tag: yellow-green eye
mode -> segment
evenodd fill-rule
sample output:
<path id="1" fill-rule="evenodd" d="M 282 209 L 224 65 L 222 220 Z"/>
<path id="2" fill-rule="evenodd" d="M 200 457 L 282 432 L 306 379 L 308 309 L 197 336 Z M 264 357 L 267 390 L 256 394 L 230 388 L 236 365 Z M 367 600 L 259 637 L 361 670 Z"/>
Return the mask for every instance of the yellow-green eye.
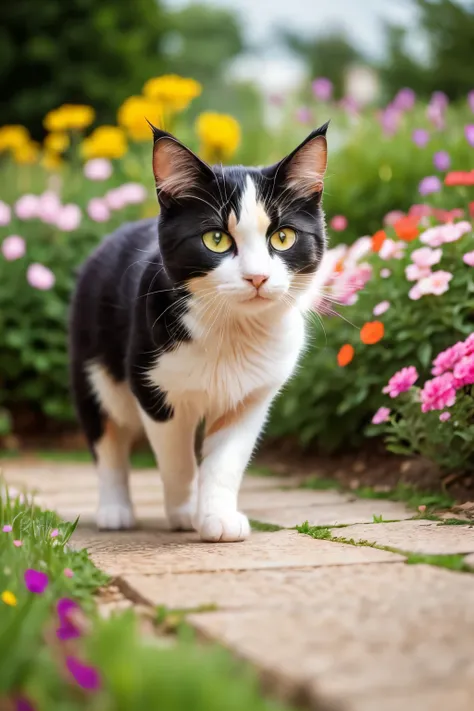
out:
<path id="1" fill-rule="evenodd" d="M 295 244 L 296 238 L 296 233 L 293 229 L 289 228 L 282 228 L 273 234 L 270 238 L 270 242 L 273 248 L 278 251 L 285 251 L 291 248 Z"/>
<path id="2" fill-rule="evenodd" d="M 224 232 L 218 231 L 210 231 L 202 234 L 202 239 L 205 246 L 211 251 L 219 253 L 223 253 L 231 249 L 233 243 L 231 237 Z"/>

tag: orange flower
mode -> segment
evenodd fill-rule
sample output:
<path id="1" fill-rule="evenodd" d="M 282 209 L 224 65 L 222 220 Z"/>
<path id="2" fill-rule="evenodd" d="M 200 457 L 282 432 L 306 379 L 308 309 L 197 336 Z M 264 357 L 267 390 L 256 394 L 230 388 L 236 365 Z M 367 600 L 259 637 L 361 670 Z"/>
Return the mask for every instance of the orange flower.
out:
<path id="1" fill-rule="evenodd" d="M 374 321 L 365 323 L 360 332 L 360 339 L 364 344 L 368 345 L 372 345 L 378 342 L 383 338 L 384 334 L 384 324 L 379 321 Z"/>
<path id="2" fill-rule="evenodd" d="M 381 247 L 387 236 L 384 230 L 379 230 L 373 235 L 372 240 L 372 249 L 373 251 L 378 253 L 380 251 Z"/>
<path id="3" fill-rule="evenodd" d="M 339 366 L 344 367 L 348 365 L 352 361 L 355 352 L 353 346 L 349 344 L 344 344 L 340 349 L 337 355 L 337 361 Z"/>
<path id="4" fill-rule="evenodd" d="M 338 274 L 343 272 L 344 268 L 344 260 L 342 257 L 336 264 L 334 268 L 334 272 Z"/>
<path id="5" fill-rule="evenodd" d="M 469 172 L 465 171 L 453 171 L 448 173 L 445 177 L 444 182 L 446 186 L 474 186 L 474 169 Z"/>
<path id="6" fill-rule="evenodd" d="M 407 242 L 410 242 L 417 238 L 419 233 L 418 224 L 419 218 L 414 216 L 407 216 L 399 219 L 394 225 L 394 229 L 397 236 L 400 239 Z"/>

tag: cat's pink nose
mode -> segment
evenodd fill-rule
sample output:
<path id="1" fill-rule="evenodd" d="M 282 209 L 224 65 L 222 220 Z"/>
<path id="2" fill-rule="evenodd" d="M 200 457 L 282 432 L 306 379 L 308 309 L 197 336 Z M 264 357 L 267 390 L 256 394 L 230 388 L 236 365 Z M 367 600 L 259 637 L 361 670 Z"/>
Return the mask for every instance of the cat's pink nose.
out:
<path id="1" fill-rule="evenodd" d="M 243 278 L 250 283 L 257 289 L 269 279 L 268 275 L 258 274 L 254 274 L 256 275 L 247 276 Z"/>

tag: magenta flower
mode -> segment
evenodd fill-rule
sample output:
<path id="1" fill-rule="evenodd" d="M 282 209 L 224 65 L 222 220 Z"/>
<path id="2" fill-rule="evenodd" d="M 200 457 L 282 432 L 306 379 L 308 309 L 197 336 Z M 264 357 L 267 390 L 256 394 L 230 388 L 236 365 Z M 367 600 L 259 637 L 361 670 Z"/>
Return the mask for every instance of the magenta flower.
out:
<path id="1" fill-rule="evenodd" d="M 442 249 L 432 249 L 428 247 L 422 247 L 412 252 L 411 257 L 414 264 L 421 268 L 428 268 L 436 264 L 441 260 L 442 256 Z"/>
<path id="2" fill-rule="evenodd" d="M 39 211 L 40 199 L 37 195 L 31 194 L 25 194 L 16 201 L 14 208 L 16 215 L 22 220 L 28 220 L 36 218 L 39 216 Z"/>
<path id="3" fill-rule="evenodd" d="M 35 711 L 35 707 L 26 697 L 22 696 L 20 697 L 16 697 L 14 701 L 15 705 L 15 711 Z"/>
<path id="4" fill-rule="evenodd" d="M 50 535 L 51 535 L 52 538 L 55 538 L 59 536 L 59 530 L 56 528 L 52 530 Z"/>
<path id="5" fill-rule="evenodd" d="M 463 260 L 466 265 L 473 267 L 474 265 L 474 251 L 466 252 L 463 256 Z"/>
<path id="6" fill-rule="evenodd" d="M 112 164 L 109 160 L 99 158 L 87 161 L 84 166 L 84 176 L 90 180 L 97 181 L 102 181 L 107 179 L 111 176 L 113 171 Z"/>
<path id="7" fill-rule="evenodd" d="M 474 356 L 469 354 L 460 359 L 455 365 L 453 373 L 454 375 L 454 384 L 456 388 L 465 387 L 463 386 L 474 384 Z"/>
<path id="8" fill-rule="evenodd" d="M 0 226 L 5 226 L 9 224 L 11 219 L 11 210 L 8 204 L 0 200 Z"/>
<path id="9" fill-rule="evenodd" d="M 13 543 L 14 546 L 17 547 L 21 547 L 23 546 L 23 542 L 20 540 L 14 540 Z"/>
<path id="10" fill-rule="evenodd" d="M 385 135 L 390 136 L 394 135 L 398 129 L 400 123 L 401 117 L 401 112 L 392 105 L 388 105 L 380 114 L 380 120 L 383 131 Z"/>
<path id="11" fill-rule="evenodd" d="M 453 277 L 452 273 L 443 270 L 439 270 L 432 273 L 428 276 L 420 280 L 418 284 L 418 287 L 422 295 L 436 295 L 438 296 L 444 294 L 449 288 L 449 283 Z"/>
<path id="12" fill-rule="evenodd" d="M 451 413 L 447 412 L 442 412 L 439 417 L 439 419 L 441 422 L 445 422 L 449 420 L 451 417 Z"/>
<path id="13" fill-rule="evenodd" d="M 390 270 L 387 268 L 383 268 L 380 272 L 380 276 L 385 279 L 390 277 L 391 275 L 391 270 Z"/>
<path id="14" fill-rule="evenodd" d="M 99 198 L 92 198 L 89 202 L 87 208 L 87 212 L 90 218 L 96 222 L 106 222 L 110 217 L 110 211 L 108 206 L 105 201 Z"/>
<path id="15" fill-rule="evenodd" d="M 434 154 L 433 159 L 433 163 L 436 168 L 441 171 L 445 171 L 449 169 L 451 164 L 450 154 L 446 151 L 439 151 Z"/>
<path id="16" fill-rule="evenodd" d="M 67 578 L 71 578 L 75 575 L 74 574 L 73 570 L 69 568 L 65 568 L 63 572 L 64 572 L 64 574 Z"/>
<path id="17" fill-rule="evenodd" d="M 79 605 L 74 600 L 67 598 L 61 598 L 57 604 L 57 611 L 60 623 L 60 626 L 57 628 L 56 633 L 57 637 L 62 641 L 77 638 L 81 636 L 81 631 L 78 626 L 74 623 L 74 613 L 80 610 Z"/>
<path id="18" fill-rule="evenodd" d="M 331 228 L 336 231 L 344 231 L 348 225 L 348 221 L 346 217 L 342 215 L 336 215 L 331 219 L 330 224 Z"/>
<path id="19" fill-rule="evenodd" d="M 138 204 L 142 203 L 146 200 L 147 196 L 147 191 L 144 186 L 139 183 L 126 183 L 119 188 L 123 200 L 125 204 Z"/>
<path id="20" fill-rule="evenodd" d="M 386 300 L 384 300 L 376 305 L 373 310 L 373 314 L 376 316 L 379 316 L 386 312 L 390 307 L 390 302 Z"/>
<path id="21" fill-rule="evenodd" d="M 423 178 L 419 184 L 418 188 L 421 195 L 424 196 L 434 193 L 440 192 L 442 188 L 442 184 L 440 180 L 437 176 L 428 176 Z"/>
<path id="22" fill-rule="evenodd" d="M 76 230 L 79 226 L 82 218 L 82 214 L 79 206 L 72 204 L 67 204 L 60 208 L 56 218 L 56 225 L 61 231 L 70 232 Z"/>
<path id="23" fill-rule="evenodd" d="M 410 88 L 403 88 L 398 91 L 392 103 L 396 108 L 402 111 L 407 111 L 413 108 L 416 100 L 416 95 L 414 91 Z"/>
<path id="24" fill-rule="evenodd" d="M 388 394 L 391 398 L 395 398 L 402 393 L 408 391 L 415 383 L 419 376 L 415 366 L 409 366 L 402 369 L 394 374 L 390 379 L 387 386 L 383 389 L 383 393 Z"/>
<path id="25" fill-rule="evenodd" d="M 314 95 L 316 99 L 323 101 L 327 101 L 331 99 L 333 91 L 333 85 L 331 81 L 327 78 L 323 77 L 317 77 L 312 83 L 312 90 Z"/>
<path id="26" fill-rule="evenodd" d="M 13 529 L 11 525 L 7 524 L 5 525 L 4 525 L 2 530 L 4 533 L 8 533 L 12 532 Z"/>
<path id="27" fill-rule="evenodd" d="M 427 131 L 423 129 L 415 129 L 412 134 L 412 141 L 419 147 L 425 147 L 429 141 L 429 135 Z"/>
<path id="28" fill-rule="evenodd" d="M 447 407 L 454 405 L 456 398 L 456 391 L 454 385 L 454 376 L 450 373 L 445 373 L 442 375 L 438 376 L 433 379 L 426 382 L 420 393 L 421 405 L 422 412 L 426 412 L 434 410 L 442 410 Z"/>
<path id="29" fill-rule="evenodd" d="M 442 375 L 444 372 L 452 370 L 457 363 L 463 358 L 467 350 L 465 342 L 457 342 L 457 343 L 438 354 L 433 362 L 432 374 L 436 376 Z"/>
<path id="30" fill-rule="evenodd" d="M 474 333 L 469 336 L 468 336 L 464 342 L 464 345 L 466 350 L 466 354 L 469 354 L 474 352 Z"/>
<path id="31" fill-rule="evenodd" d="M 380 407 L 376 412 L 371 420 L 372 424 L 376 425 L 381 424 L 388 421 L 391 410 L 386 407 Z"/>
<path id="32" fill-rule="evenodd" d="M 32 569 L 27 569 L 24 574 L 24 580 L 26 588 L 31 592 L 35 594 L 42 594 L 47 587 L 49 582 L 47 574 L 43 572 Z"/>
<path id="33" fill-rule="evenodd" d="M 468 104 L 472 112 L 474 113 L 474 90 L 472 90 L 467 94 Z"/>
<path id="34" fill-rule="evenodd" d="M 50 290 L 54 285 L 56 280 L 52 271 L 48 268 L 38 263 L 32 263 L 27 270 L 27 282 L 33 287 L 39 290 Z"/>
<path id="35" fill-rule="evenodd" d="M 24 256 L 26 249 L 26 245 L 25 240 L 21 237 L 17 235 L 12 235 L 5 238 L 2 243 L 1 250 L 5 259 L 8 261 L 14 261 Z"/>
<path id="36" fill-rule="evenodd" d="M 470 124 L 465 126 L 465 136 L 469 144 L 474 147 L 474 124 Z"/>
<path id="37" fill-rule="evenodd" d="M 98 671 L 95 667 L 85 664 L 75 657 L 69 656 L 66 659 L 66 666 L 76 682 L 80 687 L 86 690 L 95 691 L 99 689 L 101 685 L 100 675 Z"/>
<path id="38" fill-rule="evenodd" d="M 310 110 L 306 107 L 301 107 L 296 110 L 295 116 L 298 122 L 303 124 L 307 124 L 312 122 L 312 115 Z"/>

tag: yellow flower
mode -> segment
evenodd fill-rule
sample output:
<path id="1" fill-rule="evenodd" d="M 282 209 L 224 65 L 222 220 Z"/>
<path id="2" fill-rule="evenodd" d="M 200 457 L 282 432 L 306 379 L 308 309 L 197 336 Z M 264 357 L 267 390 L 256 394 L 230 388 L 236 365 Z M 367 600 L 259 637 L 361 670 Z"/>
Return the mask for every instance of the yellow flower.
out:
<path id="1" fill-rule="evenodd" d="M 51 151 L 46 150 L 43 155 L 42 161 L 41 162 L 43 167 L 47 170 L 52 171 L 56 171 L 61 168 L 64 162 L 58 153 Z"/>
<path id="2" fill-rule="evenodd" d="M 63 153 L 68 147 L 70 143 L 69 137 L 66 132 L 55 132 L 49 134 L 45 137 L 44 144 L 45 149 L 52 152 L 57 153 Z"/>
<path id="3" fill-rule="evenodd" d="M 84 140 L 81 147 L 82 153 L 85 159 L 100 158 L 119 159 L 127 152 L 127 144 L 125 134 L 121 128 L 114 126 L 101 126 L 94 131 L 89 137 Z"/>
<path id="4" fill-rule="evenodd" d="M 160 102 L 163 106 L 164 110 L 172 113 L 184 110 L 190 103 L 195 98 L 201 94 L 202 88 L 198 81 L 190 78 L 184 78 L 177 75 L 165 75 L 148 80 L 143 87 L 143 92 L 146 97 Z"/>
<path id="5" fill-rule="evenodd" d="M 49 112 L 45 117 L 43 121 L 44 127 L 49 131 L 54 132 L 58 132 L 70 130 L 82 130 L 91 124 L 95 118 L 95 112 L 92 107 L 85 105 L 64 104 L 60 107 Z"/>
<path id="6" fill-rule="evenodd" d="M 152 133 L 146 119 L 156 126 L 159 126 L 162 122 L 162 106 L 157 102 L 143 96 L 132 96 L 126 99 L 118 111 L 117 118 L 118 123 L 126 129 L 133 140 L 138 141 L 151 140 Z"/>
<path id="7" fill-rule="evenodd" d="M 38 161 L 40 151 L 40 147 L 38 143 L 33 141 L 28 141 L 30 142 L 24 144 L 13 150 L 13 156 L 16 162 L 20 164 L 32 164 Z"/>
<path id="8" fill-rule="evenodd" d="M 220 160 L 230 158 L 236 150 L 240 142 L 241 133 L 239 123 L 231 115 L 208 112 L 203 112 L 198 118 L 196 122 L 196 130 L 202 144 L 201 150 L 207 160 Z"/>
<path id="9" fill-rule="evenodd" d="M 14 150 L 23 146 L 29 142 L 30 138 L 28 130 L 23 125 L 5 125 L 0 128 L 0 151 L 7 150 Z"/>
<path id="10" fill-rule="evenodd" d="M 12 606 L 16 606 L 17 604 L 17 599 L 15 595 L 10 591 L 6 590 L 1 594 L 1 598 L 3 602 L 7 605 Z"/>

